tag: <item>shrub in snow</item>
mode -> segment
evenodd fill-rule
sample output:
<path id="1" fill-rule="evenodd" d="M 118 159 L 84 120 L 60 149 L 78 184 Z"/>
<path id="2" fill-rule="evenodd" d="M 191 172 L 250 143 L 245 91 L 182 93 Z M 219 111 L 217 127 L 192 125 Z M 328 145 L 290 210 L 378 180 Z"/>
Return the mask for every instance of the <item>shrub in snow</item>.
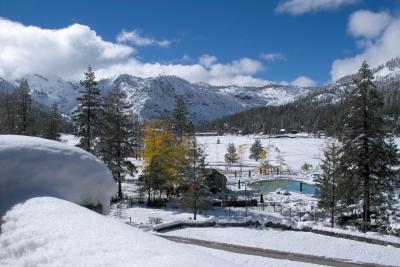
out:
<path id="1" fill-rule="evenodd" d="M 79 148 L 53 141 L 35 137 L 8 135 L 0 135 L 0 216 L 15 204 L 36 196 L 53 196 L 65 199 L 82 205 L 93 206 L 101 206 L 104 212 L 108 210 L 110 199 L 115 191 L 115 183 L 109 170 L 102 162 L 92 155 Z"/>

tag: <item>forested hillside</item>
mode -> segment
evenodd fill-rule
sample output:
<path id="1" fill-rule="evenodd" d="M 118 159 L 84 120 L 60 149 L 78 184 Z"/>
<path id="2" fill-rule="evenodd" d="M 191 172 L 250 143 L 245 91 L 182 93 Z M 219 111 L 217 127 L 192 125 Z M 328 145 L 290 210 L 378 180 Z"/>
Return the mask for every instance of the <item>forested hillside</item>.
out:
<path id="1" fill-rule="evenodd" d="M 253 108 L 236 114 L 224 117 L 198 127 L 198 131 L 217 131 L 221 133 L 239 133 L 243 134 L 258 133 L 276 134 L 282 128 L 312 133 L 325 132 L 329 135 L 336 135 L 341 132 L 342 126 L 342 119 L 347 114 L 348 110 L 346 102 L 346 96 L 354 90 L 353 80 L 355 75 L 350 75 L 343 78 L 334 83 L 323 86 L 292 102 L 279 106 L 273 106 Z M 400 115 L 400 58 L 396 58 L 380 66 L 373 70 L 375 77 L 374 83 L 380 93 L 382 93 L 384 105 L 381 111 L 385 116 L 388 130 L 396 130 L 397 126 L 397 122 Z"/>

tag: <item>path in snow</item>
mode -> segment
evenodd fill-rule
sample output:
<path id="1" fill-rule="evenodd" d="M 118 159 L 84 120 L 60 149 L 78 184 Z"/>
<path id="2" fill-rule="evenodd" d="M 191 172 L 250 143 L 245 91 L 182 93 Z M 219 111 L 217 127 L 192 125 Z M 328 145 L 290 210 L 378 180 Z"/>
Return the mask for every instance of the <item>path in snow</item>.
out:
<path id="1" fill-rule="evenodd" d="M 315 264 L 329 266 L 345 267 L 362 266 L 377 266 L 376 264 L 362 263 L 351 263 L 329 258 L 315 256 L 302 254 L 292 253 L 274 250 L 243 246 L 222 243 L 190 238 L 186 238 L 175 236 L 171 236 L 159 235 L 159 236 L 178 243 L 182 243 L 200 246 L 215 249 L 236 253 L 241 254 L 266 257 L 275 259 L 286 260 L 297 262 L 301 262 L 311 264 Z M 379 266 L 385 266 L 384 264 Z"/>

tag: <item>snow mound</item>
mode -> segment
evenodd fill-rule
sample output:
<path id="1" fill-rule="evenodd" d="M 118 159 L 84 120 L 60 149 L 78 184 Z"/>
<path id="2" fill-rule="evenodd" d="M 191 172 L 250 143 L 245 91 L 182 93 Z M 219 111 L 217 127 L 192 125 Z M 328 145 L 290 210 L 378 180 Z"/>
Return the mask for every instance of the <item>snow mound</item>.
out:
<path id="1" fill-rule="evenodd" d="M 23 204 L 17 205 L 5 214 L 0 239 L 0 266 L 134 266 L 237 266 L 232 263 L 183 244 L 175 243 L 142 231 L 112 218 L 106 217 L 67 201 L 50 197 L 31 198 Z"/>
<path id="2" fill-rule="evenodd" d="M 108 211 L 111 197 L 115 191 L 115 183 L 109 170 L 100 160 L 80 148 L 74 147 L 58 142 L 35 137 L 11 135 L 0 135 L 0 217 L 10 208 L 17 203 L 27 200 L 32 197 L 43 196 L 52 196 L 64 199 L 83 205 L 101 205 L 104 211 Z"/>

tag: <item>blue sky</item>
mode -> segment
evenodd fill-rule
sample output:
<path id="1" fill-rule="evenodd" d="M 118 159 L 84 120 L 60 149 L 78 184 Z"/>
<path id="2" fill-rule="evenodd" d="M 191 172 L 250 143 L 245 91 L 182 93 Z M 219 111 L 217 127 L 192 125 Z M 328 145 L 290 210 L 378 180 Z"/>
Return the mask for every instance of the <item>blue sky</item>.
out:
<path id="1" fill-rule="evenodd" d="M 72 70 L 82 68 L 88 64 L 92 64 L 99 69 L 99 75 L 104 76 L 127 72 L 141 76 L 150 76 L 160 74 L 174 74 L 195 82 L 202 81 L 217 84 L 227 84 L 231 78 L 233 84 L 259 85 L 264 81 L 291 83 L 299 77 L 304 76 L 318 84 L 323 84 L 342 73 L 351 72 L 359 61 L 358 57 L 371 58 L 371 63 L 381 63 L 398 52 L 392 51 L 378 59 L 376 55 L 369 55 L 367 50 L 380 44 L 387 28 L 399 20 L 400 0 L 326 0 L 326 5 L 318 6 L 318 1 L 310 0 L 256 1 L 157 1 L 153 0 L 141 1 L 37 1 L 1 0 L 0 5 L 0 15 L 6 22 L 23 24 L 15 28 L 15 32 L 22 32 L 16 37 L 7 32 L 7 24 L 0 24 L 0 43 L 6 39 L 15 38 L 28 41 L 36 37 L 29 32 L 28 25 L 35 26 L 43 32 L 37 35 L 41 40 L 34 40 L 18 49 L 13 47 L 13 53 L 26 52 L 30 45 L 47 47 L 43 39 L 59 38 L 49 44 L 51 48 L 70 37 L 54 37 L 46 35 L 46 29 L 61 30 L 76 24 L 86 27 L 105 42 L 118 46 L 125 51 L 112 53 L 114 57 L 105 62 L 103 55 L 93 55 L 75 64 L 63 65 L 66 60 L 60 57 L 60 62 L 49 62 L 48 64 L 58 64 L 61 76 L 76 77 Z M 0 75 L 13 77 L 37 70 L 51 73 L 55 68 L 29 66 L 18 72 L 11 70 L 9 66 L 3 66 L 3 70 L 0 62 Z M 369 16 L 382 15 L 376 20 L 384 25 L 372 33 L 366 33 Z M 355 25 L 355 30 L 349 29 L 351 15 L 360 11 L 368 11 Z M 47 63 L 33 49 L 30 61 L 38 61 L 37 65 Z M 3 49 L 0 56 L 5 61 L 25 63 L 21 58 L 10 60 Z M 352 63 L 340 61 L 336 68 L 336 74 L 332 74 L 333 62 L 344 59 L 352 59 Z M 77 30 L 83 39 L 88 35 L 82 27 Z M 20 42 L 14 41 L 5 44 L 10 46 Z M 204 71 L 197 66 L 202 61 Z M 122 30 L 129 34 L 121 35 Z M 85 49 L 80 46 L 73 49 Z M 92 49 L 99 49 L 96 44 Z M 71 57 L 80 53 L 74 52 Z M 137 70 L 140 67 L 147 71 Z"/>

